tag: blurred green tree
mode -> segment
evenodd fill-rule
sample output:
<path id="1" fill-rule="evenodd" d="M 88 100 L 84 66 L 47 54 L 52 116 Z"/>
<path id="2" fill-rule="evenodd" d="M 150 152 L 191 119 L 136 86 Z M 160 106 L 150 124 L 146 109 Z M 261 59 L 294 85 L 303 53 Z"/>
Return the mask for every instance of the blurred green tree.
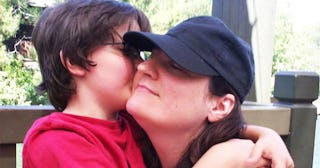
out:
<path id="1" fill-rule="evenodd" d="M 44 104 L 48 104 L 48 101 L 45 95 L 38 95 L 36 91 L 35 86 L 39 83 L 41 79 L 38 66 L 29 66 L 26 61 L 36 62 L 36 53 L 32 49 L 24 54 L 22 55 L 20 44 L 24 43 L 25 47 L 32 47 L 31 43 L 29 42 L 33 25 L 41 13 L 42 9 L 29 7 L 27 4 L 27 0 L 0 0 L 0 76 L 0 105 L 21 105 Z M 25 30 L 25 28 L 29 28 L 29 30 Z M 20 52 L 18 52 L 19 46 L 20 48 Z"/>
<path id="2" fill-rule="evenodd" d="M 20 17 L 20 15 L 14 15 L 14 8 L 10 3 L 9 1 L 5 0 L 0 0 L 0 39 L 1 43 L 4 39 L 11 37 L 10 36 L 14 35 L 17 30 L 18 30 L 20 22 L 19 23 Z"/>
<path id="3" fill-rule="evenodd" d="M 204 15 L 211 15 L 212 0 L 166 0 L 164 4 L 163 0 L 125 0 L 132 4 L 140 9 L 145 12 L 149 19 L 152 26 L 152 31 L 156 33 L 164 33 L 170 28 L 180 22 L 184 20 L 193 16 Z"/>
<path id="4" fill-rule="evenodd" d="M 10 50 L 8 43 L 4 44 L 11 38 L 15 38 L 11 47 L 29 34 L 20 30 L 23 25 L 32 26 L 38 18 L 43 8 L 28 7 L 27 0 L 0 0 L 0 93 L 0 105 L 7 104 L 15 105 L 20 104 L 49 104 L 48 100 L 45 95 L 38 95 L 34 87 L 40 82 L 41 78 L 37 65 L 29 67 L 26 60 L 36 61 L 36 54 L 34 50 L 30 50 L 27 56 L 20 54 L 14 47 Z M 317 27 L 312 27 L 299 32 L 295 31 L 292 23 L 285 12 L 279 12 L 276 21 L 276 32 L 274 53 L 272 71 L 272 75 L 281 70 L 305 70 L 314 71 L 320 74 L 320 62 L 318 58 L 320 54 L 320 25 Z M 212 4 L 212 0 L 166 0 L 165 2 L 160 0 L 122 0 L 132 4 L 145 12 L 150 20 L 152 27 L 152 31 L 156 33 L 165 33 L 167 30 L 181 21 L 193 16 L 202 15 L 211 15 Z M 65 1 L 63 0 L 53 0 L 55 3 Z"/>
<path id="5" fill-rule="evenodd" d="M 277 71 L 284 71 L 288 70 L 293 71 L 312 71 L 316 72 L 320 75 L 320 63 L 319 59 L 320 51 L 320 26 L 306 26 L 300 30 L 295 30 L 292 22 L 287 15 L 282 13 L 277 17 L 276 24 L 275 32 L 276 32 L 272 71 L 273 76 Z"/>

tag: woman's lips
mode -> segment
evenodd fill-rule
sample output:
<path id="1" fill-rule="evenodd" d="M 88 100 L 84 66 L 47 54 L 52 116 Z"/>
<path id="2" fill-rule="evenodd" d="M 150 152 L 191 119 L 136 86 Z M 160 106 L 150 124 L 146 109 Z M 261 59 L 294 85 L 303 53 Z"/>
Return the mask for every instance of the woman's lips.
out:
<path id="1" fill-rule="evenodd" d="M 148 87 L 147 86 L 142 84 L 138 84 L 135 89 L 135 91 L 139 91 L 146 92 L 150 93 L 156 96 L 160 96 L 158 94 Z"/>

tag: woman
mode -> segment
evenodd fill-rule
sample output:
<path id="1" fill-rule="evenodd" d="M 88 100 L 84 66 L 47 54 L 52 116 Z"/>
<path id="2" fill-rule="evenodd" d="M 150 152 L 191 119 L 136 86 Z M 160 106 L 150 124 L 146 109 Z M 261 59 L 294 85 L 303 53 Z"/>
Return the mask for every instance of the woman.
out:
<path id="1" fill-rule="evenodd" d="M 126 33 L 124 37 L 125 42 L 144 51 L 152 51 L 151 57 L 137 66 L 137 72 L 134 79 L 133 92 L 127 103 L 127 110 L 136 120 L 146 132 L 155 148 L 163 167 L 190 167 L 195 166 L 202 167 L 214 165 L 218 167 L 246 167 L 245 160 L 249 157 L 252 146 L 250 141 L 239 140 L 245 128 L 240 107 L 251 87 L 254 76 L 254 68 L 253 57 L 250 47 L 227 28 L 222 21 L 214 17 L 203 17 L 190 18 L 173 28 L 165 35 L 137 32 Z M 230 147 L 239 146 L 238 150 L 232 151 Z M 234 153 L 242 151 L 241 155 Z M 220 157 L 217 153 L 224 153 Z M 238 138 L 238 140 L 227 141 Z"/>

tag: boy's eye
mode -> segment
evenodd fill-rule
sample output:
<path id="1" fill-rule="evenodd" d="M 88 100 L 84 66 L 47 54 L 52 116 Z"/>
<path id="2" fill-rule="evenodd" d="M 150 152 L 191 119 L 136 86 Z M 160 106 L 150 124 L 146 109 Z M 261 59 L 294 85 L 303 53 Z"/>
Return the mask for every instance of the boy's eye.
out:
<path id="1" fill-rule="evenodd" d="M 122 52 L 126 55 L 133 59 L 137 58 L 141 58 L 141 54 L 140 50 L 125 43 L 124 42 L 124 47 L 122 48 Z"/>

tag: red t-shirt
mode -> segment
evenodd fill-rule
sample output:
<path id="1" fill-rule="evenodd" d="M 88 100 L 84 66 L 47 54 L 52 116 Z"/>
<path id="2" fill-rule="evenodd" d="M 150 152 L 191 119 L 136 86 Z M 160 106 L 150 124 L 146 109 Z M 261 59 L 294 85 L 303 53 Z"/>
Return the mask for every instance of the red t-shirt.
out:
<path id="1" fill-rule="evenodd" d="M 80 116 L 65 114 L 60 112 L 56 112 L 37 120 L 36 120 L 26 135 L 24 140 L 23 155 L 23 168 L 35 168 L 42 167 L 51 168 L 55 167 L 64 168 L 77 168 L 81 167 L 86 168 L 98 168 L 102 167 L 107 168 L 124 168 L 128 167 L 133 168 L 141 168 L 146 167 L 143 161 L 143 158 L 141 152 L 134 139 L 126 117 L 120 115 L 118 120 L 103 120 Z"/>

